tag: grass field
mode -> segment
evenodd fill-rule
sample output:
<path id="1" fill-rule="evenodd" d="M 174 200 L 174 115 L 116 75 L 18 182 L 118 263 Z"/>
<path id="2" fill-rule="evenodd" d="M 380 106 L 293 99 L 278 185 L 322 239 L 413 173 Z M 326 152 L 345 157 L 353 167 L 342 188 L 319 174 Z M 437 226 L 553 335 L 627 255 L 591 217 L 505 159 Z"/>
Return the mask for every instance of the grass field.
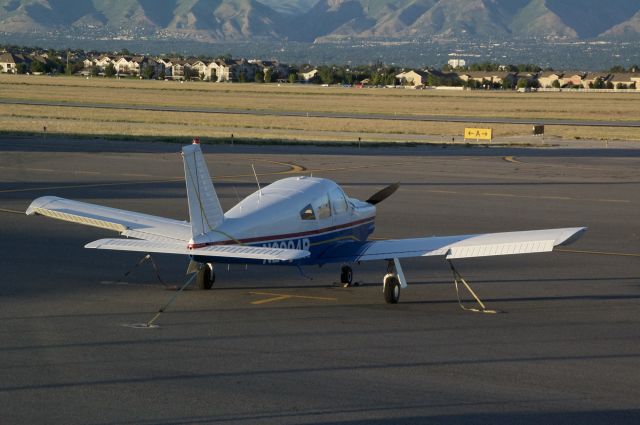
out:
<path id="1" fill-rule="evenodd" d="M 188 107 L 216 107 L 246 111 L 270 109 L 280 111 L 369 113 L 387 115 L 429 115 L 542 119 L 546 118 L 583 120 L 640 121 L 640 93 L 525 93 L 472 91 L 458 92 L 427 90 L 332 88 L 283 84 L 220 84 L 200 82 L 181 83 L 175 82 L 69 77 L 48 77 L 0 75 L 0 99 L 106 104 Z M 228 138 L 232 133 L 236 138 L 341 141 L 367 140 L 378 141 L 439 141 L 461 136 L 465 127 L 474 123 L 416 122 L 406 121 L 264 116 L 253 115 L 139 111 L 82 107 L 64 108 L 45 106 L 0 105 L 0 132 L 40 133 L 46 125 L 47 133 L 116 136 L 185 137 L 193 135 L 212 138 Z M 547 136 L 571 139 L 607 139 L 640 140 L 640 130 L 632 128 L 547 126 Z M 529 125 L 491 125 L 496 136 L 528 136 L 531 129 Z"/>

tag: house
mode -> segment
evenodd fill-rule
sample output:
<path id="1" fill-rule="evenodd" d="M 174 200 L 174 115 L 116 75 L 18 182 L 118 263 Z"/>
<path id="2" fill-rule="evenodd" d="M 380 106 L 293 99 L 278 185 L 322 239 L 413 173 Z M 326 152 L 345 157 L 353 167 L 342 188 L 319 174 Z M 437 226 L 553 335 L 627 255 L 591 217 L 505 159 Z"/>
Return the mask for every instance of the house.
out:
<path id="1" fill-rule="evenodd" d="M 185 74 L 190 72 L 191 66 L 189 62 L 184 60 L 172 60 L 171 73 L 171 78 L 175 80 L 185 80 Z"/>
<path id="2" fill-rule="evenodd" d="M 538 82 L 540 87 L 547 88 L 552 88 L 557 80 L 557 87 L 559 87 L 563 84 L 560 82 L 564 75 L 565 74 L 561 72 L 551 71 L 546 71 L 538 74 Z"/>
<path id="3" fill-rule="evenodd" d="M 301 73 L 297 74 L 300 76 L 300 80 L 306 82 L 304 83 L 309 83 L 317 78 L 318 78 L 318 70 L 315 68 L 308 69 L 310 70 L 299 72 Z"/>
<path id="4" fill-rule="evenodd" d="M 207 67 L 206 79 L 210 80 L 214 80 L 218 82 L 232 81 L 232 71 L 233 63 L 225 59 L 216 59 L 208 64 Z"/>
<path id="5" fill-rule="evenodd" d="M 255 65 L 250 63 L 244 59 L 233 60 L 232 63 L 231 69 L 230 71 L 232 80 L 237 81 L 252 81 L 254 80 L 257 69 Z"/>
<path id="6" fill-rule="evenodd" d="M 563 76 L 560 80 L 561 87 L 574 86 L 578 86 L 583 87 L 584 78 L 586 77 L 586 72 L 576 71 L 566 71 Z"/>
<path id="7" fill-rule="evenodd" d="M 116 57 L 113 61 L 114 66 L 117 74 L 124 75 L 131 74 L 131 57 L 125 56 L 119 56 L 121 57 Z"/>
<path id="8" fill-rule="evenodd" d="M 403 85 L 407 85 L 415 87 L 422 87 L 428 85 L 428 81 L 429 75 L 427 72 L 410 70 L 412 71 L 403 72 L 395 76 Z"/>
<path id="9" fill-rule="evenodd" d="M 585 88 L 607 88 L 611 74 L 606 72 L 604 73 L 589 73 L 585 75 L 582 82 L 582 86 Z"/>
<path id="10" fill-rule="evenodd" d="M 95 64 L 101 72 L 104 72 L 104 70 L 109 64 L 113 62 L 113 60 L 110 56 L 106 55 L 101 56 L 95 60 Z"/>
<path id="11" fill-rule="evenodd" d="M 9 73 L 17 73 L 17 68 L 18 64 L 24 62 L 24 59 L 20 55 L 16 55 L 7 52 L 0 55 L 0 72 Z"/>
<path id="12" fill-rule="evenodd" d="M 192 78 L 196 78 L 210 80 L 211 76 L 210 71 L 210 67 L 201 60 L 192 60 L 188 62 L 193 72 Z"/>
<path id="13" fill-rule="evenodd" d="M 609 80 L 613 85 L 617 89 L 633 89 L 640 90 L 640 73 L 617 73 L 610 76 Z"/>
<path id="14" fill-rule="evenodd" d="M 271 73 L 273 79 L 278 80 L 286 80 L 289 75 L 290 71 L 289 67 L 276 61 L 257 60 L 249 60 L 248 62 L 256 67 L 256 71 L 262 72 L 263 75 L 267 75 L 267 73 Z"/>

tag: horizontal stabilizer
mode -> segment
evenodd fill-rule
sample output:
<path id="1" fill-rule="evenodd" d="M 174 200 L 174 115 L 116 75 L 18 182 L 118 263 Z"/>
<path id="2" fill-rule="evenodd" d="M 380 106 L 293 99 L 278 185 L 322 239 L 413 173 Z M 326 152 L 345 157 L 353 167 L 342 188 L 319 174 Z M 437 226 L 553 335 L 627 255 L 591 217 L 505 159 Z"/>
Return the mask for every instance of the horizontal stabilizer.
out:
<path id="1" fill-rule="evenodd" d="M 187 245 L 183 243 L 159 242 L 130 239 L 101 239 L 85 245 L 85 248 L 154 253 L 178 254 L 196 256 L 228 258 L 260 260 L 277 261 L 289 261 L 301 259 L 310 256 L 309 251 L 301 250 L 260 247 L 256 247 L 237 245 L 214 245 L 201 248 L 189 249 Z"/>

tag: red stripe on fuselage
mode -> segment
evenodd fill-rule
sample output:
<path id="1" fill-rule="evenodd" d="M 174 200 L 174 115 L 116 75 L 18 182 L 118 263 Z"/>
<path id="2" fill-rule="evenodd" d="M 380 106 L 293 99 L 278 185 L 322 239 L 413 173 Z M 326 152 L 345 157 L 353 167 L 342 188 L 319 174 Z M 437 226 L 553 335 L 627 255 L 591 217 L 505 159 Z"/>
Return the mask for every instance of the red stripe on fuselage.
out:
<path id="1" fill-rule="evenodd" d="M 306 236 L 315 235 L 330 232 L 336 230 L 344 229 L 362 224 L 371 223 L 375 222 L 375 217 L 376 216 L 348 223 L 342 225 L 338 225 L 321 229 L 297 233 L 285 234 L 243 239 L 237 241 L 235 240 L 231 240 L 193 244 L 189 244 L 187 248 L 191 249 L 202 248 L 207 246 L 218 245 L 229 245 L 236 244 L 239 242 L 243 244 L 248 243 L 271 241 L 286 239 L 294 239 Z"/>

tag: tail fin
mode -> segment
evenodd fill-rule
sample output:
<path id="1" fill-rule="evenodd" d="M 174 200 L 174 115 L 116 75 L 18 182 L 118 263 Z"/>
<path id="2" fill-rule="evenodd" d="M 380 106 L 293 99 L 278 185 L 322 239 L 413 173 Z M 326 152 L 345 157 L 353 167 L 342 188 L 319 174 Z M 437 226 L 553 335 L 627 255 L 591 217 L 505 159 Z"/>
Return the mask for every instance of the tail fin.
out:
<path id="1" fill-rule="evenodd" d="M 223 222 L 224 218 L 224 214 L 210 176 L 199 144 L 196 143 L 183 147 L 182 153 L 185 171 L 185 176 L 188 199 L 189 212 L 192 229 L 192 236 L 195 237 L 213 230 Z"/>

